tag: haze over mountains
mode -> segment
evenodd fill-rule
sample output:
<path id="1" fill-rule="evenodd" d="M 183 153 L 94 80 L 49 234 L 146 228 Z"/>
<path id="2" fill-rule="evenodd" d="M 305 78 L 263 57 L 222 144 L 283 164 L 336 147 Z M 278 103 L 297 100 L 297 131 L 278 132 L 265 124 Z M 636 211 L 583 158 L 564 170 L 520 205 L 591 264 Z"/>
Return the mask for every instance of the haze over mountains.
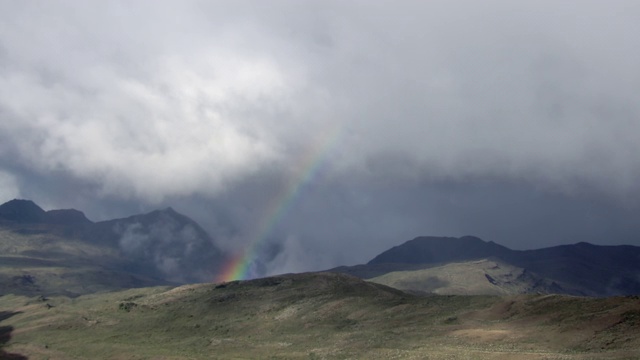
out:
<path id="1" fill-rule="evenodd" d="M 152 357 L 181 359 L 238 358 L 259 358 L 268 354 L 285 358 L 363 358 L 542 359 L 555 358 L 585 360 L 595 354 L 612 359 L 637 358 L 640 341 L 640 305 L 638 301 L 640 248 L 629 246 L 597 246 L 585 243 L 519 252 L 469 235 L 461 238 L 420 237 L 391 248 L 362 265 L 332 269 L 327 272 L 276 275 L 252 280 L 211 283 L 227 256 L 196 222 L 170 208 L 130 217 L 94 223 L 77 210 L 44 210 L 30 200 L 11 200 L 0 208 L 0 358 L 67 359 Z M 589 295 L 603 298 L 554 295 L 549 294 Z"/>
<path id="2" fill-rule="evenodd" d="M 123 358 L 365 358 L 508 359 L 566 359 L 625 358 L 596 352 L 616 348 L 640 360 L 640 321 L 636 248 L 617 245 L 640 246 L 640 66 L 640 1 L 465 0 L 403 1 L 254 0 L 232 1 L 0 1 L 0 204 L 11 199 L 31 199 L 36 202 L 9 202 L 0 216 L 0 359 L 9 351 L 36 359 Z M 473 347 L 488 341 L 471 353 L 443 350 L 441 345 Z M 326 269 L 358 275 L 306 273 Z M 482 303 L 489 298 L 499 309 L 487 309 Z M 454 307 L 443 318 L 441 302 Z M 440 336 L 422 341 L 436 327 Z M 456 236 L 408 241 L 421 236 Z M 409 292 L 416 306 L 402 302 Z M 586 347 L 595 354 L 572 353 Z M 491 355 L 496 344 L 505 352 Z M 508 352 L 518 342 L 518 354 Z"/>
<path id="3" fill-rule="evenodd" d="M 30 200 L 12 200 L 0 206 L 0 229 L 2 236 L 0 243 L 1 268 L 0 281 L 3 285 L 2 293 L 46 294 L 59 293 L 75 295 L 101 290 L 179 283 L 208 282 L 212 280 L 224 258 L 224 254 L 204 230 L 194 221 L 170 208 L 125 218 L 93 223 L 77 210 L 59 210 L 45 211 Z"/>
<path id="4" fill-rule="evenodd" d="M 170 208 L 149 213 L 95 223 L 87 219 L 81 211 L 71 209 L 45 211 L 30 200 L 12 200 L 0 206 L 0 228 L 2 235 L 0 250 L 3 271 L 0 276 L 3 293 L 44 294 L 59 293 L 75 295 L 101 290 L 168 284 L 211 282 L 229 257 L 196 222 Z M 330 271 L 346 273 L 409 291 L 446 294 L 492 294 L 555 293 L 592 296 L 631 295 L 640 293 L 640 248 L 632 246 L 599 246 L 581 243 L 525 251 L 515 250 L 471 236 L 461 238 L 441 237 L 419 237 L 383 252 L 364 265 L 334 268 Z"/>

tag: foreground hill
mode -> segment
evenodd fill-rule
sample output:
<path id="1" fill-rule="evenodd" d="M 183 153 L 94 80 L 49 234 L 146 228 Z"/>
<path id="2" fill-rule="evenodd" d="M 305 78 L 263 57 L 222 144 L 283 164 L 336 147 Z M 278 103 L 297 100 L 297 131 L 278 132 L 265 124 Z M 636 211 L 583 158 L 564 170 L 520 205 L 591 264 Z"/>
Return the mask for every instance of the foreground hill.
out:
<path id="1" fill-rule="evenodd" d="M 367 282 L 347 275 L 331 273 L 313 273 L 280 276 L 240 282 L 135 289 L 113 293 L 86 295 L 72 300 L 65 297 L 42 299 L 9 295 L 0 298 L 0 328 L 4 331 L 6 343 L 0 354 L 40 359 L 192 359 L 263 358 L 312 359 L 316 358 L 491 359 L 611 359 L 639 358 L 640 351 L 640 303 L 637 298 L 614 298 L 602 299 L 544 295 L 523 295 L 508 297 L 472 296 L 413 296 L 385 286 Z"/>
<path id="2" fill-rule="evenodd" d="M 73 209 L 45 211 L 30 200 L 12 200 L 0 206 L 0 294 L 45 295 L 61 295 L 74 296 L 99 291 L 167 284 L 208 281 L 214 277 L 218 265 L 223 262 L 224 254 L 216 247 L 214 242 L 198 224 L 170 208 L 126 218 L 94 223 L 81 212 Z"/>
<path id="3" fill-rule="evenodd" d="M 351 274 L 359 277 L 397 286 L 402 289 L 423 291 L 427 289 L 440 293 L 456 294 L 463 293 L 473 294 L 520 293 L 557 293 L 592 296 L 612 296 L 640 294 L 640 248 L 632 246 L 598 246 L 582 242 L 572 245 L 565 245 L 526 251 L 513 250 L 492 242 L 487 242 L 475 237 L 467 236 L 461 238 L 439 237 L 419 237 L 381 253 L 365 265 L 332 269 L 333 271 Z M 499 276 L 506 276 L 500 280 L 484 265 L 492 261 L 503 265 Z M 469 280 L 461 271 L 462 267 L 470 274 L 481 274 L 472 285 L 476 288 L 471 290 Z M 459 273 L 458 277 L 445 274 Z M 519 273 L 527 276 L 513 276 Z"/>

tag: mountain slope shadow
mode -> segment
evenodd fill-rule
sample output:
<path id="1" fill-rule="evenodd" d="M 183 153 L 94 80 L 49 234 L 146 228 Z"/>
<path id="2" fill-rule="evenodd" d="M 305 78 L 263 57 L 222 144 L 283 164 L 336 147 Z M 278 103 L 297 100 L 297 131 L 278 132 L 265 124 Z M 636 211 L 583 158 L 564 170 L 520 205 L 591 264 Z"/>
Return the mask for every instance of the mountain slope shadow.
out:
<path id="1" fill-rule="evenodd" d="M 464 290 L 482 283 L 486 286 L 477 290 L 484 294 L 519 293 L 561 293 L 571 295 L 600 297 L 640 295 L 640 247 L 628 245 L 596 245 L 583 242 L 529 250 L 512 250 L 501 245 L 472 236 L 458 238 L 421 236 L 383 252 L 364 265 L 334 268 L 329 271 L 351 274 L 367 280 L 386 276 L 384 283 L 388 285 L 412 278 L 412 284 L 400 286 L 405 290 L 422 290 L 421 286 L 430 290 L 428 277 L 438 273 L 440 277 L 449 278 L 452 283 Z M 490 277 L 482 276 L 474 281 L 459 270 L 463 269 L 479 274 L 484 273 Z M 492 267 L 483 266 L 492 263 L 502 270 L 495 272 Z M 451 276 L 452 272 L 459 274 L 454 281 Z M 459 293 L 448 290 L 437 289 L 444 292 Z M 493 275 L 501 275 L 501 281 Z"/>
<path id="2" fill-rule="evenodd" d="M 0 326 L 0 359 L 24 360 L 28 359 L 27 357 L 19 354 L 6 352 L 3 349 L 10 340 L 12 331 L 14 330 L 13 326 Z M 19 312 L 2 311 L 0 314 L 0 322 L 6 320 L 14 315 L 19 314 Z"/>
<path id="3" fill-rule="evenodd" d="M 32 201 L 15 199 L 0 205 L 0 294 L 12 294 L 29 296 L 58 295 L 76 297 L 84 294 L 129 288 L 202 282 L 207 282 L 216 277 L 218 270 L 227 260 L 228 255 L 217 245 L 215 240 L 195 221 L 170 208 L 113 220 L 91 222 L 81 211 L 70 209 L 45 211 Z"/>

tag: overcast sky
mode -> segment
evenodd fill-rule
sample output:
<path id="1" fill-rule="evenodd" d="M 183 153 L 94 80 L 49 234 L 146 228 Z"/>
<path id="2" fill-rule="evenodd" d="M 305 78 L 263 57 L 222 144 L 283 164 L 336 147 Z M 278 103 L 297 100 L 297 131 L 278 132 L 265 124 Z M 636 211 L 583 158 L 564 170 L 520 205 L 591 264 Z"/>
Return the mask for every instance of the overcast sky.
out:
<path id="1" fill-rule="evenodd" d="M 256 240 L 261 225 L 279 204 L 283 211 L 266 240 L 282 252 L 268 266 L 270 272 L 311 270 L 367 261 L 381 251 L 420 235 L 475 235 L 519 250 L 587 240 L 595 244 L 640 244 L 640 1 L 325 1 L 0 1 L 0 201 L 28 197 L 46 209 L 77 207 L 95 222 L 169 206 L 199 221 L 224 248 L 235 251 Z M 299 189 L 286 205 L 281 196 L 299 184 Z"/>

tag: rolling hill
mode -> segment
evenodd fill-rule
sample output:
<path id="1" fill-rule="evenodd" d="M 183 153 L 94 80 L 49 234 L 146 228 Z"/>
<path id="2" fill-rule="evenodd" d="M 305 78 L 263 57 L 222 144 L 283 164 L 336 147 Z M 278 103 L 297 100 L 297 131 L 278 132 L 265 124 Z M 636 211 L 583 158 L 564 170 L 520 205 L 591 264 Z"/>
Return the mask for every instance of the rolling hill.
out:
<path id="1" fill-rule="evenodd" d="M 256 358 L 289 359 L 357 358 L 378 359 L 630 359 L 640 357 L 640 303 L 637 298 L 614 297 L 605 299 L 553 295 L 481 296 L 414 296 L 389 287 L 364 281 L 348 275 L 332 273 L 307 273 L 286 275 L 246 281 L 137 289 L 109 293 L 86 295 L 73 299 L 58 297 L 43 299 L 9 295 L 0 297 L 0 326 L 4 331 L 5 344 L 2 353 L 34 359 L 252 359 Z"/>

